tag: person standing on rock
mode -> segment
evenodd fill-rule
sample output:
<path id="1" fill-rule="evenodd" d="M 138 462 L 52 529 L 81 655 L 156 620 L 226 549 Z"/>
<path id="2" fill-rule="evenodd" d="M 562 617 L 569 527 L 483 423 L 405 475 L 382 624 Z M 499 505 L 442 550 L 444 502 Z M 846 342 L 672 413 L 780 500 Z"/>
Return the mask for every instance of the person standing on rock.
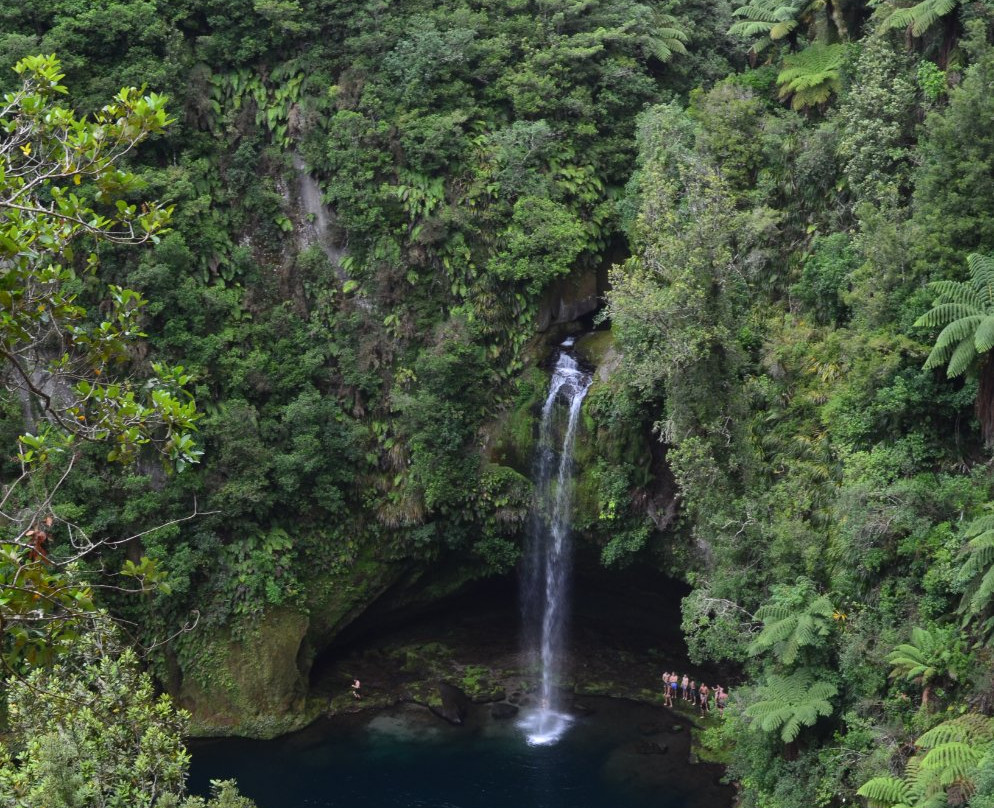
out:
<path id="1" fill-rule="evenodd" d="M 670 672 L 663 672 L 661 678 L 663 686 L 664 706 L 673 707 L 671 696 L 670 681 Z"/>
<path id="2" fill-rule="evenodd" d="M 728 699 L 728 693 L 721 685 L 717 685 L 717 688 L 715 700 L 716 705 L 720 717 L 724 718 L 724 712 Z"/>
<path id="3" fill-rule="evenodd" d="M 710 689 L 706 684 L 702 682 L 699 689 L 700 707 L 701 715 L 703 716 L 710 711 L 709 700 Z"/>
<path id="4" fill-rule="evenodd" d="M 684 674 L 682 678 L 681 683 L 682 699 L 687 702 L 688 699 L 689 678 L 688 675 Z"/>
<path id="5" fill-rule="evenodd" d="M 361 700 L 361 692 L 360 694 L 361 682 L 355 678 L 351 686 L 352 693 L 355 700 Z"/>

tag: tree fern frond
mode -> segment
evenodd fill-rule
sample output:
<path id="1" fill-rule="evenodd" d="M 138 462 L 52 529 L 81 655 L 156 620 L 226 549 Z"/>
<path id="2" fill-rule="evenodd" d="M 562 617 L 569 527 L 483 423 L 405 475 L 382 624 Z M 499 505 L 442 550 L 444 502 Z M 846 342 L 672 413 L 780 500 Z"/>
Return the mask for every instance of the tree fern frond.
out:
<path id="1" fill-rule="evenodd" d="M 930 370 L 947 365 L 949 359 L 956 345 L 946 344 L 937 344 L 933 346 L 923 366 L 923 370 Z"/>
<path id="2" fill-rule="evenodd" d="M 819 717 L 831 714 L 832 706 L 829 700 L 837 694 L 837 687 L 831 683 L 815 681 L 807 671 L 798 671 L 788 676 L 771 677 L 759 692 L 760 700 L 745 709 L 745 714 L 758 722 L 759 728 L 766 732 L 780 731 L 781 739 L 786 743 L 794 741 L 803 726 L 812 726 Z"/>
<path id="3" fill-rule="evenodd" d="M 896 8 L 889 14 L 880 27 L 881 32 L 894 29 L 909 28 L 913 36 L 919 37 L 940 19 L 954 10 L 959 3 L 959 0 L 923 0 L 915 5 L 907 8 Z"/>
<path id="4" fill-rule="evenodd" d="M 989 607 L 994 597 L 994 566 L 991 566 L 980 580 L 975 589 L 970 597 L 967 609 L 968 613 L 972 615 L 978 615 L 984 613 Z"/>
<path id="5" fill-rule="evenodd" d="M 935 293 L 934 306 L 947 302 L 956 303 L 961 303 L 975 308 L 977 312 L 985 311 L 985 299 L 972 283 L 966 283 L 959 281 L 946 280 L 931 282 L 928 287 Z"/>
<path id="6" fill-rule="evenodd" d="M 977 537 L 989 531 L 994 533 L 994 514 L 989 514 L 974 518 L 965 529 L 964 534 L 968 537 Z M 988 504 L 989 509 L 992 504 Z"/>
<path id="7" fill-rule="evenodd" d="M 969 339 L 972 345 L 975 330 L 982 323 L 984 316 L 978 312 L 973 314 L 962 316 L 948 323 L 936 339 L 936 345 L 958 344 L 962 341 Z"/>
<path id="8" fill-rule="evenodd" d="M 994 561 L 994 531 L 988 531 L 970 540 L 964 548 L 967 557 L 960 569 L 959 574 L 962 579 L 972 577 L 990 568 Z"/>
<path id="9" fill-rule="evenodd" d="M 982 297 L 987 306 L 994 304 L 994 258 L 982 254 L 974 253 L 967 256 L 967 261 L 971 274 L 971 284 Z"/>
<path id="10" fill-rule="evenodd" d="M 887 776 L 874 778 L 861 786 L 857 791 L 858 795 L 864 797 L 867 801 L 868 808 L 894 808 L 899 804 L 910 804 L 913 800 L 913 795 L 909 786 L 905 781 L 894 777 Z"/>
<path id="11" fill-rule="evenodd" d="M 950 301 L 942 303 L 938 303 L 931 309 L 916 320 L 914 324 L 917 327 L 937 327 L 960 321 L 972 317 L 982 318 L 984 314 L 983 309 L 961 301 Z"/>
<path id="12" fill-rule="evenodd" d="M 740 36 L 745 38 L 749 38 L 760 35 L 768 35 L 770 31 L 776 23 L 771 21 L 749 20 L 733 24 L 730 28 L 728 33 L 735 36 Z"/>
<path id="13" fill-rule="evenodd" d="M 760 607 L 755 614 L 756 619 L 765 623 L 775 621 L 784 620 L 794 615 L 795 610 L 789 607 L 778 604 L 768 603 Z"/>
<path id="14" fill-rule="evenodd" d="M 964 339 L 954 350 L 949 359 L 947 370 L 947 378 L 955 378 L 966 372 L 974 362 L 978 355 L 972 339 Z M 952 324 L 948 328 L 956 324 Z"/>
<path id="15" fill-rule="evenodd" d="M 994 740 L 994 719 L 977 713 L 967 713 L 954 719 L 943 722 L 920 736 L 916 742 L 916 746 L 928 750 L 932 750 L 944 745 L 954 743 L 963 743 L 967 744 L 988 743 Z M 926 766 L 923 758 L 921 765 Z"/>
<path id="16" fill-rule="evenodd" d="M 795 19 L 778 22 L 771 27 L 769 31 L 770 38 L 774 41 L 780 40 L 787 36 L 796 28 L 798 23 Z"/>
<path id="17" fill-rule="evenodd" d="M 792 97 L 792 107 L 796 109 L 823 103 L 838 89 L 841 79 L 841 70 L 845 54 L 844 46 L 837 44 L 828 45 L 816 43 L 795 54 L 784 58 L 784 66 L 777 78 L 777 82 L 780 87 L 779 94 L 781 98 Z"/>
<path id="18" fill-rule="evenodd" d="M 953 741 L 935 746 L 923 756 L 921 765 L 923 769 L 944 770 L 954 767 L 958 769 L 975 766 L 980 761 L 982 754 L 970 744 L 959 741 Z"/>

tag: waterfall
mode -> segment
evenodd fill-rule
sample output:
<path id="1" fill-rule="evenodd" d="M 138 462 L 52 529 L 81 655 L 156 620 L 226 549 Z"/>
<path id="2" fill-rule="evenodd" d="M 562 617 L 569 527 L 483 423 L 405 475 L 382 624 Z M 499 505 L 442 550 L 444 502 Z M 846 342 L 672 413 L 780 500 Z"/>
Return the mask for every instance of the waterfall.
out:
<path id="1" fill-rule="evenodd" d="M 572 718 L 560 706 L 557 684 L 563 669 L 569 609 L 569 588 L 572 557 L 570 540 L 573 482 L 573 448 L 581 405 L 592 380 L 591 376 L 583 371 L 568 350 L 574 344 L 571 338 L 562 344 L 543 409 L 533 473 L 536 490 L 526 548 L 522 587 L 522 604 L 525 646 L 530 664 L 539 668 L 541 677 L 538 706 L 524 716 L 521 724 L 531 745 L 543 745 L 557 742 Z M 558 429 L 562 407 L 559 402 L 568 408 L 565 429 Z"/>

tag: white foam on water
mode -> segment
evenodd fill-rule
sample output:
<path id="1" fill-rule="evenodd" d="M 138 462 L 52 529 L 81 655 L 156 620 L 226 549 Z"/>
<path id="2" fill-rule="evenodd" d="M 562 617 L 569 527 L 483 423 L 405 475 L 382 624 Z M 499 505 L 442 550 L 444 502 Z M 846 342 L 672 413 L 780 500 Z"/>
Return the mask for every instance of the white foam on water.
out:
<path id="1" fill-rule="evenodd" d="M 545 746 L 555 744 L 567 730 L 573 721 L 573 716 L 568 714 L 550 709 L 541 709 L 527 712 L 519 721 L 517 726 L 524 731 L 527 743 L 531 746 Z"/>

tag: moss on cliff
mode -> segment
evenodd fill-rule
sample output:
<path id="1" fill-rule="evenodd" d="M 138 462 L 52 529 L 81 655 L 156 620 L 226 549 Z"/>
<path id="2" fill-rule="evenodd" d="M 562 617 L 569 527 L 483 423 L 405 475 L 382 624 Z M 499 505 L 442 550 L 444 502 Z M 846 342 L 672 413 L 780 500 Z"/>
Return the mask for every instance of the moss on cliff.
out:
<path id="1" fill-rule="evenodd" d="M 305 702 L 306 682 L 297 665 L 298 653 L 309 624 L 307 615 L 287 609 L 274 609 L 249 625 L 184 635 L 178 640 L 178 654 L 183 673 L 178 702 L 193 714 L 192 733 L 200 735 L 236 735 L 261 738 L 271 738 L 305 725 L 315 716 L 308 714 Z"/>

